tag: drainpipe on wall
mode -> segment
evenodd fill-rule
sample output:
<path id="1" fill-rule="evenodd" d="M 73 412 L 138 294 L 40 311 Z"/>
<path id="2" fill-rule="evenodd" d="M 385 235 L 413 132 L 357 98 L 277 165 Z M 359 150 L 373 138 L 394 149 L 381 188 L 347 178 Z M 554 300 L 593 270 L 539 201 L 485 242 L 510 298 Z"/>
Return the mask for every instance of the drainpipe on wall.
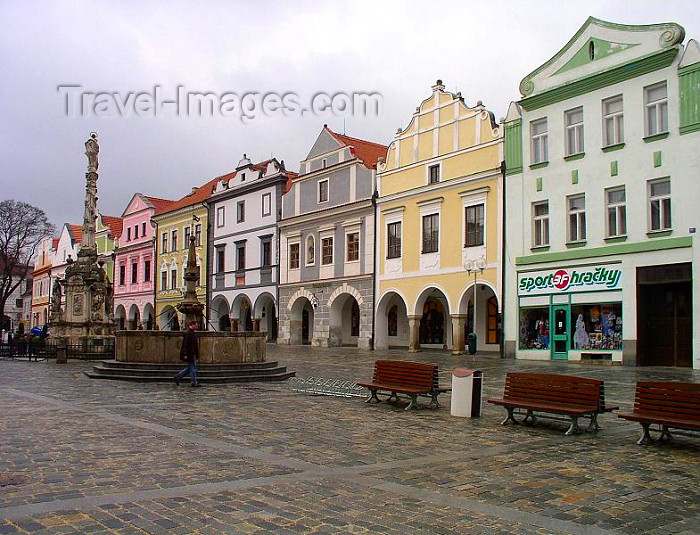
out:
<path id="1" fill-rule="evenodd" d="M 504 349 L 505 323 L 505 307 L 506 283 L 506 211 L 506 166 L 505 160 L 501 162 L 502 188 L 502 240 L 501 263 L 501 289 L 502 293 L 501 298 L 501 330 L 499 340 L 499 350 L 501 358 L 505 358 Z"/>
<path id="2" fill-rule="evenodd" d="M 154 298 L 153 305 L 153 313 L 154 315 L 153 320 L 153 324 L 154 330 L 159 317 L 157 311 L 157 287 L 158 281 L 156 276 L 157 270 L 158 244 L 158 223 L 151 218 L 150 222 L 154 228 L 154 249 L 152 272 L 153 294 Z"/>
<path id="3" fill-rule="evenodd" d="M 206 233 L 206 242 L 207 246 L 205 270 L 206 274 L 205 291 L 205 326 L 207 331 L 209 330 L 210 322 L 210 308 L 212 288 L 211 277 L 212 273 L 212 262 L 210 257 L 213 257 L 213 234 L 210 230 L 211 226 L 213 211 L 213 205 L 208 202 L 201 203 L 207 210 L 207 224 L 205 229 Z"/>
<path id="4" fill-rule="evenodd" d="M 379 226 L 377 218 L 377 199 L 379 195 L 376 174 L 376 170 L 373 171 L 374 181 L 374 192 L 371 199 L 374 212 L 374 242 L 375 240 L 373 259 L 373 275 L 372 279 L 373 283 L 372 300 L 372 328 L 371 349 L 375 349 L 374 343 L 375 339 L 376 319 L 376 301 L 378 289 L 377 284 L 377 259 L 379 247 L 378 242 L 378 236 Z"/>

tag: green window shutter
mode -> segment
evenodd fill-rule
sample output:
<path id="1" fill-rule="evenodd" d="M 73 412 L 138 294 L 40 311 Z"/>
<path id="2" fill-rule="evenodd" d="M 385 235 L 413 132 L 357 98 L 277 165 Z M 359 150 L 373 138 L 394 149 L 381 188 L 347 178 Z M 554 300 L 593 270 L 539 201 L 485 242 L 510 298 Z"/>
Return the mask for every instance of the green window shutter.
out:
<path id="1" fill-rule="evenodd" d="M 505 149 L 506 171 L 506 175 L 521 173 L 523 164 L 523 153 L 522 148 L 523 144 L 522 133 L 522 120 L 518 119 L 505 124 Z"/>
<path id="2" fill-rule="evenodd" d="M 700 62 L 680 69 L 679 74 L 680 100 L 680 133 L 684 134 L 700 130 Z"/>

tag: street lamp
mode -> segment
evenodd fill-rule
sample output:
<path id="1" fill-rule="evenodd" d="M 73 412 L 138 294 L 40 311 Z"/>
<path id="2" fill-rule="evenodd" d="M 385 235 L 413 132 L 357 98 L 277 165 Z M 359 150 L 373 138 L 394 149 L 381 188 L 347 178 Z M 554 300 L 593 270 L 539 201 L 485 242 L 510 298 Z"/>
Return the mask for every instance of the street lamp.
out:
<path id="1" fill-rule="evenodd" d="M 474 339 L 474 345 L 473 352 L 470 343 L 469 350 L 470 354 L 476 354 L 476 344 L 477 340 L 476 337 L 477 297 L 477 274 L 482 274 L 486 266 L 486 261 L 484 257 L 482 257 L 476 260 L 465 260 L 464 267 L 469 275 L 474 274 L 474 288 L 473 311 L 472 332 Z"/>

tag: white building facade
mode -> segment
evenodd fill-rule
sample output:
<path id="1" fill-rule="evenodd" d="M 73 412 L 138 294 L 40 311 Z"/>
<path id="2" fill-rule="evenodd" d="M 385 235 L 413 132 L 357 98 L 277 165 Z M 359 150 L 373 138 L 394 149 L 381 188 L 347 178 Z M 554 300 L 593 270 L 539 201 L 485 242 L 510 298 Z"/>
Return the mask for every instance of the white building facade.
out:
<path id="1" fill-rule="evenodd" d="M 279 278 L 277 221 L 281 215 L 281 199 L 290 178 L 296 174 L 286 171 L 282 162 L 272 159 L 254 165 L 244 154 L 233 173 L 220 177 L 208 202 L 210 228 L 208 248 L 209 262 L 207 310 L 209 323 L 215 330 L 256 331 L 268 332 L 268 341 L 275 341 L 277 337 L 277 286 Z"/>
<path id="2" fill-rule="evenodd" d="M 506 250 L 505 355 L 526 359 L 603 360 L 632 365 L 690 366 L 700 369 L 700 333 L 692 318 L 698 318 L 697 297 L 700 293 L 699 251 L 695 229 L 700 225 L 700 189 L 697 182 L 700 165 L 700 49 L 694 40 L 683 46 L 684 29 L 676 24 L 625 26 L 590 18 L 563 49 L 521 81 L 522 100 L 511 105 L 506 122 Z"/>

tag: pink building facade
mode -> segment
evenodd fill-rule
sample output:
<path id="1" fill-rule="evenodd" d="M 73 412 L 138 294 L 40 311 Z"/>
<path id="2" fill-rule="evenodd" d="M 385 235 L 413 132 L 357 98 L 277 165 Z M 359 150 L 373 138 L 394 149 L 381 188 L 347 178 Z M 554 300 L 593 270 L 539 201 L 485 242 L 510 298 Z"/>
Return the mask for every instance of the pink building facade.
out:
<path id="1" fill-rule="evenodd" d="M 154 301 L 154 248 L 155 232 L 151 217 L 158 211 L 165 209 L 172 201 L 154 198 L 136 192 L 122 215 L 123 225 L 121 236 L 115 241 L 114 262 L 114 307 L 117 329 L 137 330 L 142 329 L 152 329 L 155 324 Z"/>

